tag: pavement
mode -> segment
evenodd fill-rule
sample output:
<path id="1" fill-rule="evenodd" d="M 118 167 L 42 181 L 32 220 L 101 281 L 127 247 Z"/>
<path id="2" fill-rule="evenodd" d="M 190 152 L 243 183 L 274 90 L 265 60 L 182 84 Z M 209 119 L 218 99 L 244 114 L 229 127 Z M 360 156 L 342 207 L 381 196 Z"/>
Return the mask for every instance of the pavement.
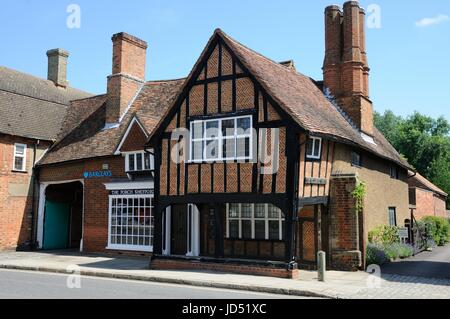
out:
<path id="1" fill-rule="evenodd" d="M 298 296 L 343 299 L 356 298 L 394 298 L 407 299 L 411 298 L 426 299 L 432 298 L 441 299 L 450 299 L 450 279 L 428 278 L 391 274 L 371 275 L 364 272 L 350 272 L 328 271 L 326 275 L 326 282 L 318 282 L 317 273 L 310 271 L 300 271 L 300 280 L 295 280 L 204 271 L 148 270 L 148 258 L 129 258 L 100 256 L 58 251 L 60 252 L 6 252 L 0 253 L 0 269 L 22 270 L 69 274 L 75 269 L 82 275 L 86 276 L 188 285 L 198 287 L 240 290 L 289 296 Z"/>

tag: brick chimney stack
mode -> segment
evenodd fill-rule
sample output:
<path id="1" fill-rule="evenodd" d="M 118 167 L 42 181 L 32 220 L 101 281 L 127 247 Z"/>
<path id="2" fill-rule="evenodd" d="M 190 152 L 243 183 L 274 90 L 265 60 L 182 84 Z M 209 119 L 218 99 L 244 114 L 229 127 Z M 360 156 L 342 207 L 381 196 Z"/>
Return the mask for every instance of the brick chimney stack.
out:
<path id="1" fill-rule="evenodd" d="M 365 13 L 357 1 L 349 1 L 344 4 L 343 11 L 337 6 L 330 6 L 325 9 L 326 47 L 325 57 L 323 69 L 324 81 L 325 87 L 329 89 L 339 105 L 350 117 L 356 126 L 366 135 L 373 136 L 373 107 L 369 97 L 369 86 L 368 81 L 369 73 L 369 69 L 367 60 L 365 38 Z"/>
<path id="2" fill-rule="evenodd" d="M 68 87 L 67 76 L 67 61 L 69 56 L 68 52 L 62 49 L 53 49 L 48 51 L 47 50 L 48 64 L 48 74 L 47 79 L 55 83 L 56 86 L 63 87 Z"/>
<path id="3" fill-rule="evenodd" d="M 145 82 L 145 74 L 146 56 L 147 42 L 123 32 L 113 35 L 112 40 L 113 44 L 112 75 L 108 76 L 107 93 L 106 124 L 111 124 L 118 123 L 121 117 L 130 103 L 136 95 L 139 90 Z"/>

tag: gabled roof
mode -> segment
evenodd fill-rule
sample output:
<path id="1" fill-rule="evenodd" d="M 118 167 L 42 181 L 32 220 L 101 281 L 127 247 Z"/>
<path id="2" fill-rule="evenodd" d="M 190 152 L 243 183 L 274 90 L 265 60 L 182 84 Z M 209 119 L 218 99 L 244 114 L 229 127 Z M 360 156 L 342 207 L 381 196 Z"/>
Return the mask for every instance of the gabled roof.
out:
<path id="1" fill-rule="evenodd" d="M 70 87 L 64 88 L 59 88 L 51 81 L 42 79 L 4 67 L 0 67 L 0 133 L 37 139 L 50 140 L 56 139 L 67 111 L 70 101 L 91 96 L 91 94 Z M 44 117 L 46 121 L 45 125 L 41 125 Z"/>
<path id="2" fill-rule="evenodd" d="M 106 95 L 102 95 L 82 100 L 74 101 L 69 108 L 64 121 L 64 125 L 65 129 L 60 133 L 58 142 L 50 149 L 38 165 L 44 165 L 85 159 L 113 155 L 133 118 L 137 117 L 139 121 L 145 128 L 149 132 L 153 130 L 154 126 L 177 94 L 180 86 L 184 79 L 179 80 L 155 81 L 146 82 L 136 98 L 130 106 L 119 126 L 107 129 L 105 127 Z"/>
<path id="3" fill-rule="evenodd" d="M 216 37 L 220 37 L 228 48 L 237 58 L 248 72 L 294 121 L 301 127 L 313 135 L 324 136 L 351 145 L 360 147 L 382 158 L 392 161 L 405 168 L 414 170 L 409 164 L 394 148 L 377 129 L 374 129 L 374 140 L 375 144 L 365 140 L 359 131 L 352 126 L 337 107 L 328 100 L 312 79 L 283 64 L 278 63 L 250 49 L 228 36 L 218 28 L 210 39 L 183 86 L 183 90 L 187 87 L 196 69 L 207 53 L 208 48 Z M 156 127 L 159 127 L 164 119 L 175 105 L 173 105 L 166 113 Z"/>
<path id="4" fill-rule="evenodd" d="M 448 195 L 448 194 L 444 192 L 444 191 L 427 179 L 418 173 L 415 174 L 415 175 L 410 178 L 409 178 L 408 182 L 410 187 L 417 187 L 426 189 L 445 197 L 449 196 Z"/>

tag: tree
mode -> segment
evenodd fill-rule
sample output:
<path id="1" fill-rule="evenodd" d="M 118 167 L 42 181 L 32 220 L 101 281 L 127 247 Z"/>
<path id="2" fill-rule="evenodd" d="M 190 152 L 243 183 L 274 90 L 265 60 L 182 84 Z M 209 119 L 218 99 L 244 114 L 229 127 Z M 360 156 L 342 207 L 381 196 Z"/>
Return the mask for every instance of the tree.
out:
<path id="1" fill-rule="evenodd" d="M 396 115 L 391 111 L 387 111 L 383 114 L 375 113 L 374 120 L 377 127 L 397 150 L 408 160 L 410 164 L 416 168 L 419 173 L 427 178 L 447 193 L 450 193 L 450 125 L 444 117 L 434 119 L 416 112 L 405 118 Z M 450 197 L 447 201 L 447 206 L 450 207 Z"/>

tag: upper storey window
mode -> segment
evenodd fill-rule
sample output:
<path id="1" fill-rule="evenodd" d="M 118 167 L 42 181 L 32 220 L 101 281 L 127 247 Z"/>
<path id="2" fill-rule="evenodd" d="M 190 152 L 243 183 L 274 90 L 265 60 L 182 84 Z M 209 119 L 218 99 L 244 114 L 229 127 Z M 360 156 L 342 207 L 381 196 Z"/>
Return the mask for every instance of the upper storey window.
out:
<path id="1" fill-rule="evenodd" d="M 249 160 L 252 156 L 252 116 L 241 116 L 239 117 L 230 117 L 218 119 L 192 121 L 190 127 L 191 151 L 190 160 L 193 162 L 218 161 L 225 160 Z"/>
<path id="2" fill-rule="evenodd" d="M 133 172 L 148 171 L 152 170 L 153 165 L 151 155 L 147 153 L 143 152 L 135 152 L 133 153 L 129 153 L 125 154 L 126 158 L 125 164 L 126 172 Z"/>
<path id="3" fill-rule="evenodd" d="M 14 171 L 25 172 L 26 170 L 26 152 L 27 146 L 24 144 L 20 144 L 16 143 L 14 146 L 14 150 L 13 169 Z"/>
<path id="4" fill-rule="evenodd" d="M 317 137 L 310 137 L 308 140 L 306 150 L 306 155 L 307 159 L 321 159 L 321 155 L 322 139 Z"/>

